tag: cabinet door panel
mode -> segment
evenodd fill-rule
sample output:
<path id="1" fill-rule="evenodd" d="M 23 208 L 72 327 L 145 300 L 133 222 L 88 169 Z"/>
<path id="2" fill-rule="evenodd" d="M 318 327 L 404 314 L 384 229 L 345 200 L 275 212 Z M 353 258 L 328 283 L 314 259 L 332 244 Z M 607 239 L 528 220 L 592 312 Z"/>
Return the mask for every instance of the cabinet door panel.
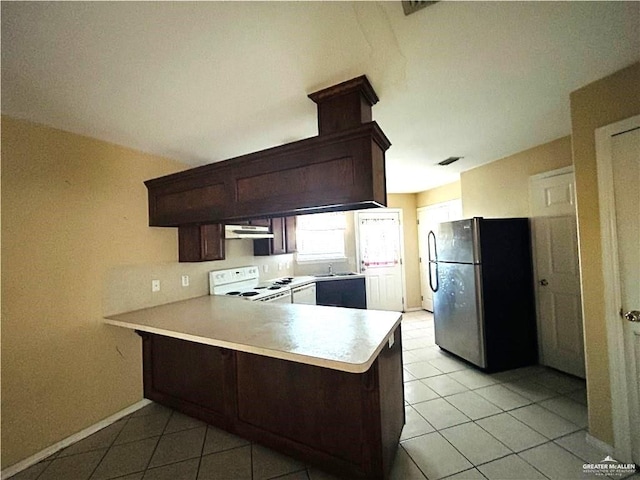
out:
<path id="1" fill-rule="evenodd" d="M 319 450 L 357 464 L 362 462 L 365 426 L 363 421 L 375 423 L 376 419 L 372 414 L 365 415 L 366 401 L 363 386 L 369 382 L 375 383 L 375 371 L 358 375 L 270 358 L 237 352 L 238 417 L 241 421 L 299 442 L 308 444 Z M 337 408 L 326 408 L 334 404 Z"/>
<path id="2" fill-rule="evenodd" d="M 224 260 L 225 256 L 224 231 L 222 224 L 213 224 L 209 225 L 186 225 L 178 227 L 179 255 L 179 262 L 195 262 L 219 260 Z"/>
<path id="3" fill-rule="evenodd" d="M 354 278 L 352 279 L 328 280 L 317 282 L 316 288 L 317 304 L 320 305 L 352 308 L 367 309 L 366 299 L 365 278 Z"/>
<path id="4" fill-rule="evenodd" d="M 254 255 L 258 256 L 275 255 L 290 253 L 289 249 L 289 233 L 287 229 L 287 219 L 283 218 L 273 218 L 267 221 L 274 238 L 270 239 L 258 239 L 254 240 Z M 294 247 L 295 249 L 295 230 L 293 233 Z"/>
<path id="5" fill-rule="evenodd" d="M 290 217 L 285 217 L 285 231 L 286 253 L 294 253 L 297 251 L 296 228 L 296 216 Z"/>
<path id="6" fill-rule="evenodd" d="M 149 225 L 154 226 L 175 226 L 187 224 L 225 222 L 260 217 L 295 215 L 299 212 L 309 213 L 335 210 L 336 206 L 345 210 L 382 206 L 386 203 L 385 166 L 384 153 L 391 144 L 374 121 L 345 131 L 311 138 L 285 145 L 146 181 L 149 195 Z"/>
<path id="7" fill-rule="evenodd" d="M 225 396 L 229 394 L 224 390 L 228 383 L 226 376 L 227 368 L 232 362 L 230 352 L 220 348 L 157 335 L 153 335 L 147 339 L 149 360 L 145 359 L 145 365 L 151 368 L 150 386 L 145 379 L 145 389 L 150 388 L 152 394 L 166 396 L 203 407 L 208 410 L 223 414 L 229 408 L 225 408 Z"/>

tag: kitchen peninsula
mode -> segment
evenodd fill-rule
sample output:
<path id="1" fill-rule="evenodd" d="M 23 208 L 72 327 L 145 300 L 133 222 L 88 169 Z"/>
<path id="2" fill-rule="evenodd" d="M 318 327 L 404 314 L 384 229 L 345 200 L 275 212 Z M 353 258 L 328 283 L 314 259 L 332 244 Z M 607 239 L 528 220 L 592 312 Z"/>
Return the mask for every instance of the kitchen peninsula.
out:
<path id="1" fill-rule="evenodd" d="M 350 478 L 385 479 L 389 473 L 404 422 L 404 405 L 400 313 L 306 305 L 257 303 L 221 296 L 206 296 L 107 317 L 106 323 L 136 330 L 143 338 L 143 369 L 145 397 L 244 437 Z"/>

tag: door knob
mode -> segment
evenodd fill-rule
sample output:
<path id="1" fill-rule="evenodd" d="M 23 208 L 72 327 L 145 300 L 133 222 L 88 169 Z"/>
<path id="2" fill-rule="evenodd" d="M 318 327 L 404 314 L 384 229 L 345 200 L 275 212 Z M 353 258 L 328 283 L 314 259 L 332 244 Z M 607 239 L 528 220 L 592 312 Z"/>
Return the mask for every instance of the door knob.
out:
<path id="1" fill-rule="evenodd" d="M 640 322 L 640 311 L 636 310 L 632 310 L 632 311 L 627 312 L 623 315 L 626 320 L 632 322 Z"/>
<path id="2" fill-rule="evenodd" d="M 542 286 L 546 286 L 548 285 L 548 281 L 545 279 L 543 279 L 539 281 L 539 284 Z"/>

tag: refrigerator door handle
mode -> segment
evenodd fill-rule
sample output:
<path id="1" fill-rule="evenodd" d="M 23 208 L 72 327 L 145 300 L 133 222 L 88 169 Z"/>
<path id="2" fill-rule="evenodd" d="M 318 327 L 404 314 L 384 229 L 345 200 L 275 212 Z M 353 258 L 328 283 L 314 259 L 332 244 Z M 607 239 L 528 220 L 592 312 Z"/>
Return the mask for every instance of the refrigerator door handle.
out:
<path id="1" fill-rule="evenodd" d="M 429 286 L 433 292 L 437 292 L 439 288 L 438 281 L 438 273 L 437 254 L 436 237 L 433 231 L 430 231 L 427 238 L 428 256 L 429 280 Z M 435 266 L 435 288 L 433 283 L 432 266 Z M 435 255 L 434 259 L 431 258 L 431 253 L 432 249 L 431 247 L 433 241 L 433 251 Z"/>

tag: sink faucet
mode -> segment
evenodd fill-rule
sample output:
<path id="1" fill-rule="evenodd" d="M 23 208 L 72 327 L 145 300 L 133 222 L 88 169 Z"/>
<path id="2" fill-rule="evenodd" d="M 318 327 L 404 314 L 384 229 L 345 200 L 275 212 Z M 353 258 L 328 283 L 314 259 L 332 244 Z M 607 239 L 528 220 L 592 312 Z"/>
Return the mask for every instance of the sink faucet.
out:
<path id="1" fill-rule="evenodd" d="M 328 268 L 328 272 L 331 276 L 333 273 L 333 268 L 331 263 L 330 262 Z"/>

